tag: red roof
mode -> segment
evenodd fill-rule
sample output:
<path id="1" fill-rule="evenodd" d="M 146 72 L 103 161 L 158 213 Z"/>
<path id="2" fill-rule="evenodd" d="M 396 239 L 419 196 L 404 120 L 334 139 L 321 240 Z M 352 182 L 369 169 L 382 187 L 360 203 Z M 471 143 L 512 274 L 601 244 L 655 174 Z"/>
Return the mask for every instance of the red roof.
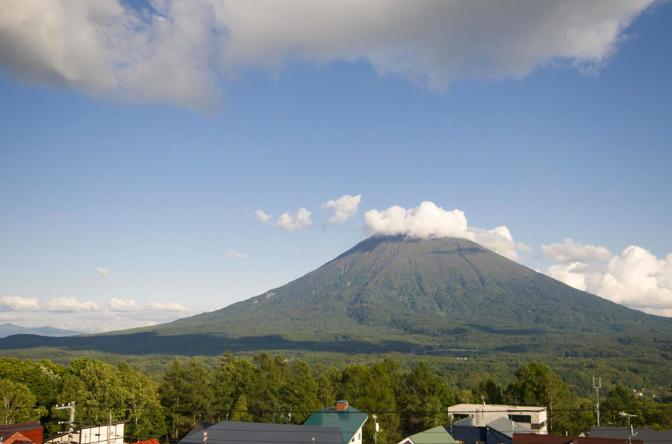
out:
<path id="1" fill-rule="evenodd" d="M 515 433 L 513 437 L 513 444 L 629 444 L 628 439 L 612 438 L 582 437 L 551 435 L 526 434 Z M 632 439 L 632 444 L 643 444 L 643 441 L 636 439 Z"/>
<path id="2" fill-rule="evenodd" d="M 3 440 L 3 444 L 25 443 L 29 443 L 32 444 L 32 441 L 28 438 L 19 432 L 16 432 L 8 438 Z"/>
<path id="3" fill-rule="evenodd" d="M 151 438 L 149 439 L 135 442 L 134 444 L 160 444 L 157 438 Z"/>
<path id="4" fill-rule="evenodd" d="M 8 425 L 0 426 L 0 437 L 2 437 L 6 440 L 11 438 L 14 434 L 18 433 L 30 442 L 37 444 L 42 444 L 43 440 L 43 427 L 37 422 L 27 422 L 23 423 L 17 423 Z"/>

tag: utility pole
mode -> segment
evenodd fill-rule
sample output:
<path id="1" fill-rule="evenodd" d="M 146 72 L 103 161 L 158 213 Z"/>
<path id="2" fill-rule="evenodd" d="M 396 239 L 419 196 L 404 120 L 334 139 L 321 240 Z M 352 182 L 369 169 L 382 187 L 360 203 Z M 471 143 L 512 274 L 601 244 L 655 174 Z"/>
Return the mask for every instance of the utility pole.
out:
<path id="1" fill-rule="evenodd" d="M 67 421 L 69 434 L 72 435 L 74 431 L 75 413 L 75 402 L 73 401 L 66 404 L 58 405 L 54 408 L 58 410 L 69 410 L 70 415 L 69 416 L 69 420 Z M 60 423 L 65 423 L 61 421 Z"/>
<path id="2" fill-rule="evenodd" d="M 596 394 L 596 411 L 597 427 L 600 427 L 600 402 L 599 391 L 602 387 L 601 377 L 596 378 L 594 375 L 592 380 L 593 384 L 593 389 L 595 390 Z"/>

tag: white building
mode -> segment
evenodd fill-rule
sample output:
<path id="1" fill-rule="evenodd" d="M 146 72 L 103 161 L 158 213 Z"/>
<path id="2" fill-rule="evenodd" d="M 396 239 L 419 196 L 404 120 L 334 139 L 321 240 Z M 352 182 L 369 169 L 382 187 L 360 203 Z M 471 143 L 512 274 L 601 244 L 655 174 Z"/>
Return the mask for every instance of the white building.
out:
<path id="1" fill-rule="evenodd" d="M 124 422 L 105 425 L 81 428 L 69 432 L 65 432 L 49 438 L 44 441 L 44 444 L 124 444 Z"/>
<path id="2" fill-rule="evenodd" d="M 465 418 L 472 418 L 474 427 L 484 427 L 489 423 L 503 417 L 528 427 L 532 433 L 541 434 L 548 434 L 547 420 L 548 421 L 547 409 L 543 407 L 500 405 L 492 404 L 458 404 L 448 408 L 448 412 L 453 420 L 457 420 Z"/>

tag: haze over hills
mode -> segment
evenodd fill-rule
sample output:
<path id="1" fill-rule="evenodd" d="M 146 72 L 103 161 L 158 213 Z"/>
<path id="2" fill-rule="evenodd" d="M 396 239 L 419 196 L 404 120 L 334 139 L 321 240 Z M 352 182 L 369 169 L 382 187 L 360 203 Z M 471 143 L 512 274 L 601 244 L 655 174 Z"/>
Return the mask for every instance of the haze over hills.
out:
<path id="1" fill-rule="evenodd" d="M 293 349 L 329 351 L 393 351 L 439 354 L 470 351 L 560 352 L 566 355 L 620 354 L 627 344 L 637 343 L 637 350 L 672 357 L 672 320 L 643 313 L 575 289 L 497 254 L 467 239 L 447 238 L 423 240 L 400 237 L 371 237 L 329 262 L 293 282 L 222 309 L 156 326 L 75 338 L 43 338 L 32 336 L 18 336 L 0 341 L 0 349 L 59 346 L 81 349 L 96 349 L 118 353 L 161 353 L 214 354 L 229 350 Z"/>
<path id="2" fill-rule="evenodd" d="M 82 334 L 82 332 L 78 331 L 62 329 L 48 326 L 38 327 L 24 327 L 8 323 L 0 324 L 0 338 L 6 337 L 19 334 L 27 334 L 56 337 L 71 336 Z"/>

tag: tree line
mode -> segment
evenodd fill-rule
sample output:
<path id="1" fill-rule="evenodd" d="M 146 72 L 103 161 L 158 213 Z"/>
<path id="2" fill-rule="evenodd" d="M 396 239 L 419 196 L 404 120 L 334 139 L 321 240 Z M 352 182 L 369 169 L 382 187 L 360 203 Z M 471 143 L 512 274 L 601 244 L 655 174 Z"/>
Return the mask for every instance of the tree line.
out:
<path id="1" fill-rule="evenodd" d="M 555 372 L 543 364 L 533 363 L 520 366 L 509 385 L 504 386 L 486 378 L 470 389 L 458 389 L 449 382 L 449 377 L 422 363 L 407 368 L 390 359 L 370 364 L 350 365 L 340 368 L 309 364 L 303 360 L 260 354 L 245 359 L 226 353 L 213 364 L 195 358 L 172 363 L 157 380 L 124 363 L 116 365 L 89 358 L 74 359 L 66 366 L 47 360 L 32 361 L 9 358 L 0 359 L 0 424 L 40 419 L 48 434 L 62 430 L 68 413 L 54 408 L 59 404 L 75 401 L 77 425 L 94 425 L 126 420 L 127 434 L 132 439 L 158 437 L 174 442 L 201 421 L 214 422 L 225 420 L 271 422 L 301 424 L 310 413 L 335 404 L 336 399 L 347 399 L 353 407 L 376 415 L 382 431 L 376 435 L 379 443 L 396 442 L 404 436 L 449 422 L 447 407 L 460 402 L 547 406 L 550 415 L 549 427 L 554 434 L 580 433 L 595 424 L 594 401 L 576 395 L 568 384 Z M 602 403 L 602 425 L 623 425 L 622 411 L 637 415 L 633 424 L 652 427 L 672 427 L 672 404 L 661 403 L 653 398 L 637 396 L 630 388 L 614 385 Z M 371 418 L 365 427 L 364 439 L 372 443 L 374 422 Z"/>

